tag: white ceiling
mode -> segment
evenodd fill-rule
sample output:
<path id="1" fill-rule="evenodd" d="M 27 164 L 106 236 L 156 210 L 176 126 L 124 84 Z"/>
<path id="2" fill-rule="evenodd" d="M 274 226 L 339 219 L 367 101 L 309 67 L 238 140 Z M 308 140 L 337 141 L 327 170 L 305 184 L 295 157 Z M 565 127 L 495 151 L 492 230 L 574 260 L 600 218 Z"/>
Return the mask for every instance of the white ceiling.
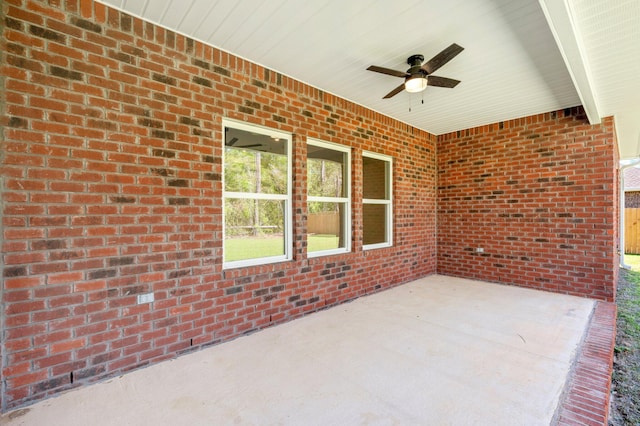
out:
<path id="1" fill-rule="evenodd" d="M 401 1 L 369 0 L 100 0 L 106 4 L 204 42 L 432 133 L 439 134 L 583 104 L 591 121 L 599 122 L 601 117 L 615 115 L 622 158 L 640 156 L 640 0 L 405 0 Z M 466 49 L 433 74 L 463 81 L 453 89 L 431 87 L 419 94 L 400 93 L 391 99 L 381 99 L 384 95 L 403 82 L 401 78 L 366 71 L 369 64 L 405 71 L 408 67 L 406 60 L 410 55 L 418 53 L 429 59 L 454 42 Z"/>
<path id="2" fill-rule="evenodd" d="M 584 51 L 591 77 L 591 84 L 595 89 L 595 100 L 601 117 L 615 116 L 622 158 L 640 157 L 640 0 L 572 0 L 572 7 L 578 33 L 582 39 Z"/>

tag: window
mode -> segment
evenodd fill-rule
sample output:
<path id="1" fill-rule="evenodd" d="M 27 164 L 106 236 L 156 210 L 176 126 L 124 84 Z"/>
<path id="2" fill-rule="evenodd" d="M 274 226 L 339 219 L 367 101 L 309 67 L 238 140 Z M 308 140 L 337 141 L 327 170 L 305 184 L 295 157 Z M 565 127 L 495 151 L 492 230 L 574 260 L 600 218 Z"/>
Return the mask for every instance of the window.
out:
<path id="1" fill-rule="evenodd" d="M 291 138 L 288 134 L 225 120 L 223 124 L 224 130 L 224 186 L 223 191 L 224 241 L 223 252 L 225 268 L 271 263 L 291 259 L 292 232 L 291 215 Z"/>
<path id="2" fill-rule="evenodd" d="M 364 152 L 362 158 L 363 182 L 363 250 L 392 246 L 392 159 L 387 156 Z"/>
<path id="3" fill-rule="evenodd" d="M 308 222 L 307 226 L 308 232 L 307 237 L 309 257 L 348 252 L 351 247 L 350 174 L 350 149 L 342 146 L 310 140 L 307 147 Z"/>

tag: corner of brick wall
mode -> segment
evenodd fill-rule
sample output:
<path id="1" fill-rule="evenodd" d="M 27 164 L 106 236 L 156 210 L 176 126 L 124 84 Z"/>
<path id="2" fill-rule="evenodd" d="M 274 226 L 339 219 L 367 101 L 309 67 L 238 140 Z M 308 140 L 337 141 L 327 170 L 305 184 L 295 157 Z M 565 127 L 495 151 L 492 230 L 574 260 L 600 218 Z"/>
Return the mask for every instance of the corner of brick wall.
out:
<path id="1" fill-rule="evenodd" d="M 441 135 L 438 140 L 438 273 L 459 276 L 611 301 L 615 298 L 615 285 L 618 268 L 618 212 L 617 146 L 613 118 L 608 118 L 598 125 L 589 124 L 581 107 L 562 110 Z"/>

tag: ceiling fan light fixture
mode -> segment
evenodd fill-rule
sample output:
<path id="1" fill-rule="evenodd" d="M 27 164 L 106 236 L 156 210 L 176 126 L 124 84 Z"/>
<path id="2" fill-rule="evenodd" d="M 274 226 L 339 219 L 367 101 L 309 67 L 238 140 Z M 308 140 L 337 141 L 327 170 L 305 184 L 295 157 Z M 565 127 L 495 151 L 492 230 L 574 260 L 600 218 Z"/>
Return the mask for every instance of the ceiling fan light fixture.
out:
<path id="1" fill-rule="evenodd" d="M 421 92 L 427 88 L 427 76 L 420 74 L 418 75 L 410 76 L 405 82 L 405 88 L 407 92 L 414 93 Z"/>

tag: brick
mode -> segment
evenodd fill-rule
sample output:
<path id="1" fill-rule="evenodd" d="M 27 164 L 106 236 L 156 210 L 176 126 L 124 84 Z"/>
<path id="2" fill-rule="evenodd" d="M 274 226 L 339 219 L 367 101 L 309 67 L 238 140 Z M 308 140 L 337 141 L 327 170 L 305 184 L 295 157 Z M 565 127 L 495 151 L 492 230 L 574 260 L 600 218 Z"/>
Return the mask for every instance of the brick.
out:
<path id="1" fill-rule="evenodd" d="M 29 385 L 40 382 L 45 379 L 46 379 L 47 375 L 45 370 L 40 370 L 37 372 L 33 373 L 14 376 L 10 379 L 7 379 L 8 386 L 15 388 L 19 388 L 23 386 Z"/>
<path id="2" fill-rule="evenodd" d="M 79 338 L 77 339 L 70 340 L 63 342 L 58 343 L 50 345 L 50 352 L 53 354 L 70 351 L 74 349 L 78 349 L 84 347 L 86 342 L 84 338 Z"/>

